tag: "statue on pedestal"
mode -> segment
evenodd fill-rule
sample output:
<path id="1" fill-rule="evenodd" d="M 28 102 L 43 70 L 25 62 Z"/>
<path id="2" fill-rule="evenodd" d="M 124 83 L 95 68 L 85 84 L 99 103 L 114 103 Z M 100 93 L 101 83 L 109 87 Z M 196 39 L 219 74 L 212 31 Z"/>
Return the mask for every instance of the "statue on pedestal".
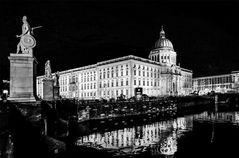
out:
<path id="1" fill-rule="evenodd" d="M 16 35 L 16 37 L 20 37 L 20 41 L 17 46 L 17 50 L 16 52 L 18 55 L 20 51 L 20 49 L 22 54 L 32 54 L 32 49 L 35 47 L 36 43 L 35 38 L 31 35 L 33 35 L 33 30 L 37 28 L 40 28 L 41 26 L 31 28 L 28 22 L 27 21 L 27 17 L 25 16 L 23 16 L 22 22 L 23 20 L 22 30 L 22 34 L 20 35 Z"/>
<path id="2" fill-rule="evenodd" d="M 51 69 L 50 60 L 47 60 L 46 64 L 45 62 L 45 78 L 52 79 Z"/>

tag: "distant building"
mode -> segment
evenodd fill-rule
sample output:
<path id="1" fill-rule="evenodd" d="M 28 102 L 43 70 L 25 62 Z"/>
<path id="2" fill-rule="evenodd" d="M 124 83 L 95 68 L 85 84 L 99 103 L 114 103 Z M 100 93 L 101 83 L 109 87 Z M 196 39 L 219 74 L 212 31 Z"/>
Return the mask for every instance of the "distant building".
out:
<path id="1" fill-rule="evenodd" d="M 209 92 L 214 91 L 220 93 L 226 93 L 231 92 L 235 93 L 239 92 L 239 71 L 232 71 L 231 73 L 227 74 L 217 75 L 213 76 L 209 76 L 193 78 L 193 90 L 199 92 L 200 95 L 206 94 Z"/>
<path id="2" fill-rule="evenodd" d="M 142 87 L 143 89 L 143 94 L 150 96 L 158 96 L 181 95 L 189 95 L 192 91 L 192 71 L 187 69 L 181 68 L 176 61 L 176 53 L 170 40 L 166 39 L 163 27 L 160 33 L 160 38 L 156 41 L 154 49 L 149 53 L 149 59 L 147 59 L 131 55 L 126 56 L 110 60 L 99 62 L 95 64 L 59 72 L 60 76 L 59 80 L 60 86 L 60 96 L 67 98 L 92 99 L 98 99 L 103 98 L 105 99 L 116 98 L 123 94 L 127 99 L 135 95 L 135 88 Z M 42 79 L 45 77 L 40 75 L 37 79 L 37 93 L 39 96 L 43 96 L 42 83 Z"/>

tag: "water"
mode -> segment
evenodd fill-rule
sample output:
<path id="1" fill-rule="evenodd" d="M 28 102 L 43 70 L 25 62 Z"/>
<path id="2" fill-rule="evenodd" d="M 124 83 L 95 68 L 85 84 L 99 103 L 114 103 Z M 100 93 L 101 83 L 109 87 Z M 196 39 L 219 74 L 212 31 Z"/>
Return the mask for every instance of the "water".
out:
<path id="1" fill-rule="evenodd" d="M 104 150 L 110 153 L 115 157 L 175 157 L 179 158 L 192 157 L 227 157 L 239 155 L 239 150 L 237 148 L 239 141 L 239 112 L 225 112 L 215 113 L 203 112 L 203 113 L 181 117 L 165 121 L 156 122 L 139 126 L 135 126 L 130 128 L 124 128 L 112 131 L 100 133 L 95 133 L 85 136 L 79 137 L 76 142 L 78 146 L 89 146 L 100 150 Z"/>

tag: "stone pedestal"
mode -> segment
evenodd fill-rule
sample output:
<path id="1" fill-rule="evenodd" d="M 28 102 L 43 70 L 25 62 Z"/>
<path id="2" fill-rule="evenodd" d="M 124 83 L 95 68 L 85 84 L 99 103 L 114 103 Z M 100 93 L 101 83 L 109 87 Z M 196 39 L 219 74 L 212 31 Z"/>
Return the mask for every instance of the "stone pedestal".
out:
<path id="1" fill-rule="evenodd" d="M 54 86 L 54 99 L 56 100 L 60 99 L 60 95 L 59 91 L 60 87 L 58 86 Z"/>
<path id="2" fill-rule="evenodd" d="M 32 55 L 28 54 L 9 54 L 11 55 L 7 58 L 10 60 L 10 96 L 8 99 L 12 101 L 19 102 L 36 102 L 36 68 L 37 62 L 35 58 Z"/>
<path id="3" fill-rule="evenodd" d="M 54 79 L 49 78 L 45 78 L 44 80 L 43 78 L 43 100 L 47 100 L 50 101 L 54 100 Z"/>

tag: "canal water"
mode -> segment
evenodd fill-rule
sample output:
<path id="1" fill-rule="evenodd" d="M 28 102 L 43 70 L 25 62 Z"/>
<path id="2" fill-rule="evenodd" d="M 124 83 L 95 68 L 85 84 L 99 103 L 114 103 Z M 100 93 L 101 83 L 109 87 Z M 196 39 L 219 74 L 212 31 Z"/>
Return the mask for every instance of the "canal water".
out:
<path id="1" fill-rule="evenodd" d="M 161 121 L 128 128 L 123 128 L 116 130 L 91 134 L 89 135 L 79 137 L 76 141 L 77 146 L 87 146 L 95 148 L 99 150 L 107 151 L 115 157 L 148 157 L 183 158 L 188 157 L 192 158 L 197 157 L 237 157 L 239 156 L 239 112 L 235 111 L 231 112 L 221 112 L 215 113 L 206 111 L 201 113 L 172 119 L 165 121 Z"/>

